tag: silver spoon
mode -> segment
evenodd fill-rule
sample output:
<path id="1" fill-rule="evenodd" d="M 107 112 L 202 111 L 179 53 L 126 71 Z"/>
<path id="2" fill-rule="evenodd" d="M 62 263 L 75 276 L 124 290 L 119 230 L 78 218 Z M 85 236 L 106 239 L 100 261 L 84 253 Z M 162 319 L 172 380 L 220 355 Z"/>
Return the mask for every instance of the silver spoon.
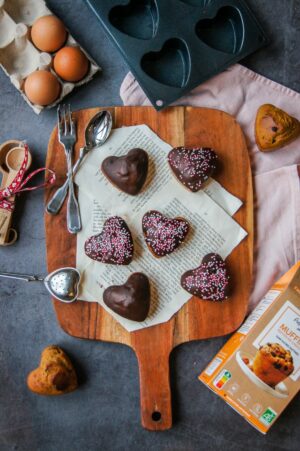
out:
<path id="1" fill-rule="evenodd" d="M 69 267 L 61 268 L 44 277 L 34 275 L 22 274 L 6 272 L 0 273 L 0 277 L 12 279 L 23 280 L 30 282 L 38 281 L 39 282 L 43 282 L 46 288 L 50 294 L 58 300 L 65 303 L 69 303 L 73 302 L 77 299 L 78 295 L 80 279 L 81 276 L 79 271 L 77 269 Z"/>
<path id="2" fill-rule="evenodd" d="M 82 161 L 91 150 L 104 144 L 110 135 L 113 122 L 110 111 L 104 110 L 98 113 L 91 119 L 86 128 L 85 135 L 85 146 L 81 148 L 79 157 L 73 168 L 73 175 L 75 175 Z M 60 210 L 66 197 L 68 190 L 68 180 L 57 190 L 52 198 L 47 205 L 46 210 L 49 214 L 56 215 Z"/>

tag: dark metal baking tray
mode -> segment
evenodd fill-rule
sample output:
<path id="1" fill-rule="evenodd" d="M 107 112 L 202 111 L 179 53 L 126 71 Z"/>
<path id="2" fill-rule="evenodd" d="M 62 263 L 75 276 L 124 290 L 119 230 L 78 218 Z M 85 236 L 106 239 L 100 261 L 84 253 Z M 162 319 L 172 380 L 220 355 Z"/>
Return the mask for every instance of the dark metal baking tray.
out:
<path id="1" fill-rule="evenodd" d="M 160 110 L 176 100 L 200 84 L 266 44 L 268 41 L 260 25 L 244 0 L 85 0 L 99 19 L 127 62 L 132 72 L 156 109 Z"/>

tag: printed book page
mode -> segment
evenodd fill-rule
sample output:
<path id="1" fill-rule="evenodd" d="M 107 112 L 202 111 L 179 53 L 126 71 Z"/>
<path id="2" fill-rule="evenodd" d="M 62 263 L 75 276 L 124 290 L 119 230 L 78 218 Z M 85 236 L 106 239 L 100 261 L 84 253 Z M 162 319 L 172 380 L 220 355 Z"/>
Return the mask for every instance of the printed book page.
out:
<path id="1" fill-rule="evenodd" d="M 189 192 L 173 177 L 167 163 L 166 154 L 171 148 L 146 126 L 123 127 L 115 130 L 110 141 L 100 149 L 94 150 L 86 160 L 76 178 L 76 182 L 79 186 L 79 199 L 83 229 L 77 236 L 77 268 L 82 272 L 80 299 L 93 302 L 98 301 L 127 331 L 133 331 L 168 321 L 192 296 L 180 287 L 181 274 L 199 265 L 204 255 L 211 252 L 217 252 L 225 259 L 247 234 L 230 216 L 242 203 L 229 193 L 216 182 L 211 181 L 206 188 L 214 193 L 211 198 L 204 190 L 197 193 Z M 134 240 L 134 260 L 129 266 L 108 265 L 92 260 L 84 254 L 84 244 L 86 239 L 101 232 L 105 220 L 114 215 L 121 216 L 128 224 Z M 103 291 L 110 285 L 122 285 L 133 272 L 142 272 L 149 277 L 151 285 L 151 308 L 147 319 L 141 324 L 121 317 L 106 307 L 102 300 Z M 100 168 L 103 159 L 111 155 L 123 155 L 133 147 L 140 147 L 148 152 L 150 160 L 150 168 L 147 180 L 142 192 L 137 196 L 129 196 L 117 190 L 102 174 Z M 144 240 L 141 225 L 143 215 L 148 211 L 155 209 L 170 217 L 182 217 L 189 221 L 191 229 L 185 242 L 173 253 L 163 258 L 157 259 L 150 253 Z"/>
<path id="2" fill-rule="evenodd" d="M 87 194 L 93 197 L 93 193 L 100 197 L 99 189 L 101 185 L 101 202 L 106 205 L 119 205 L 124 203 L 132 208 L 134 213 L 140 209 L 157 193 L 160 195 L 167 190 L 168 185 L 172 190 L 175 189 L 178 194 L 187 189 L 178 182 L 170 169 L 166 157 L 172 146 L 162 140 L 146 125 L 126 127 L 114 129 L 110 138 L 103 146 L 95 149 L 87 156 L 76 177 L 76 182 Z M 138 147 L 147 151 L 149 156 L 149 166 L 148 177 L 141 193 L 137 196 L 129 196 L 113 187 L 110 182 L 105 179 L 100 168 L 102 161 L 107 157 L 112 155 L 117 156 L 125 155 L 130 150 Z M 209 196 L 230 215 L 233 216 L 242 205 L 241 200 L 232 195 L 222 187 L 219 183 L 212 179 L 210 179 L 202 190 L 197 193 L 191 193 L 193 199 L 196 203 L 204 192 Z"/>

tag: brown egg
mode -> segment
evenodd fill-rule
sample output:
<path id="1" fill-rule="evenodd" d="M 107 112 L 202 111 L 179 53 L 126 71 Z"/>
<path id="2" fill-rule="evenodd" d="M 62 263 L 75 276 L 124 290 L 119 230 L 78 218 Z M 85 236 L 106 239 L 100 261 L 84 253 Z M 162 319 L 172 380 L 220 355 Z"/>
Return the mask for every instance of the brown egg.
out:
<path id="1" fill-rule="evenodd" d="M 37 48 L 42 51 L 47 52 L 54 52 L 61 48 L 64 44 L 67 38 L 67 32 L 64 25 L 62 21 L 55 16 L 51 15 L 47 15 L 49 16 L 44 16 L 36 20 L 33 25 L 31 31 L 31 37 L 32 41 Z"/>
<path id="2" fill-rule="evenodd" d="M 49 105 L 55 101 L 59 97 L 61 87 L 59 82 L 57 78 L 51 72 L 40 70 L 41 71 L 36 71 L 29 75 L 25 82 L 24 90 L 26 95 L 31 102 L 38 105 L 44 106 Z"/>
<path id="3" fill-rule="evenodd" d="M 77 82 L 85 77 L 89 69 L 89 62 L 87 58 L 84 54 L 79 47 L 72 47 L 66 46 L 61 49 L 55 56 L 54 61 L 54 69 L 56 72 L 63 80 L 71 82 Z"/>

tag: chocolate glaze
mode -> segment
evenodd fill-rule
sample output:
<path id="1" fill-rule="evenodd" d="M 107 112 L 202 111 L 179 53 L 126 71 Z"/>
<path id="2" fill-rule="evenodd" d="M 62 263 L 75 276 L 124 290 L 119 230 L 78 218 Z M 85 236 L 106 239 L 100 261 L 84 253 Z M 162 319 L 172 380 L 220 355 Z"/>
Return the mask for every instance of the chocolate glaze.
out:
<path id="1" fill-rule="evenodd" d="M 93 236 L 86 240 L 85 245 L 85 254 L 92 259 L 103 263 L 119 265 L 127 265 L 132 261 L 134 249 L 132 235 L 125 221 L 121 217 L 113 216 L 105 221 L 102 232 L 100 234 Z"/>
<path id="2" fill-rule="evenodd" d="M 141 273 L 133 273 L 124 285 L 116 286 L 111 286 L 106 289 L 103 294 L 103 301 L 109 308 L 119 315 L 130 320 L 141 322 L 145 320 L 149 312 L 150 306 L 150 285 L 148 277 Z"/>
<path id="3" fill-rule="evenodd" d="M 198 268 L 188 271 L 181 276 L 181 286 L 191 294 L 205 300 L 218 301 L 222 301 L 228 298 L 229 294 L 229 277 L 226 264 L 218 254 L 212 253 L 206 255 L 203 259 L 201 264 Z"/>
<path id="4" fill-rule="evenodd" d="M 216 169 L 217 160 L 218 158 L 216 154 L 212 149 L 206 148 L 192 148 L 178 147 L 171 150 L 168 155 L 168 162 L 176 178 L 187 188 L 192 192 L 196 192 L 200 190 L 205 182 L 212 176 Z"/>
<path id="5" fill-rule="evenodd" d="M 189 231 L 189 223 L 184 219 L 179 217 L 172 219 L 165 216 L 157 210 L 153 210 L 148 212 L 143 216 L 142 225 L 145 240 L 148 247 L 154 256 L 159 258 L 174 252 L 181 244 L 185 239 Z"/>
<path id="6" fill-rule="evenodd" d="M 141 190 L 146 180 L 148 171 L 148 153 L 142 149 L 136 148 L 131 150 L 124 156 L 119 157 L 111 156 L 103 160 L 101 168 L 103 173 L 111 183 L 124 192 L 131 195 L 137 195 Z"/>

